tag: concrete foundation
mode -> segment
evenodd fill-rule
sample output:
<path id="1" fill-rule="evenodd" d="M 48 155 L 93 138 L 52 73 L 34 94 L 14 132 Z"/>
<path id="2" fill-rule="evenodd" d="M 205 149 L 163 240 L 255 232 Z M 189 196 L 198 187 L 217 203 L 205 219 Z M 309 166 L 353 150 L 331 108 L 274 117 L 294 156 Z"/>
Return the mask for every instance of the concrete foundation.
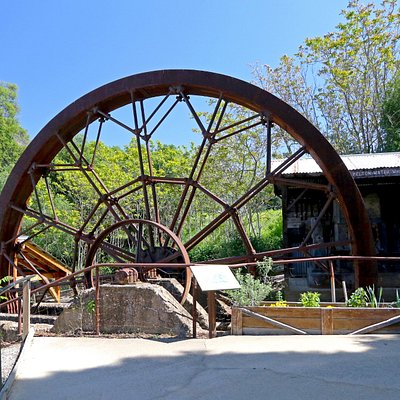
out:
<path id="1" fill-rule="evenodd" d="M 139 282 L 131 285 L 102 285 L 100 289 L 100 333 L 139 333 L 159 335 L 169 335 L 183 337 L 192 336 L 192 317 L 178 301 L 164 288 L 158 285 Z M 94 331 L 95 327 L 94 296 L 94 289 L 83 293 L 79 298 L 75 299 L 69 308 L 63 311 L 55 323 L 53 330 L 58 333 L 77 333 L 81 331 Z"/>

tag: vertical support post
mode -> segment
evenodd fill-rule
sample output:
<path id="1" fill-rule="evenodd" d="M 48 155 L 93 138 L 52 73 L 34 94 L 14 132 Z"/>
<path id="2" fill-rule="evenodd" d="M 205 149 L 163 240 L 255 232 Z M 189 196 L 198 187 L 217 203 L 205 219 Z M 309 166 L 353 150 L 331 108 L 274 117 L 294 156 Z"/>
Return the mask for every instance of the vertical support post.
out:
<path id="1" fill-rule="evenodd" d="M 331 308 L 321 308 L 321 334 L 324 335 L 332 335 L 333 333 L 333 309 Z"/>
<path id="2" fill-rule="evenodd" d="M 193 333 L 193 338 L 197 338 L 197 298 L 198 292 L 197 285 L 197 281 L 193 276 L 192 287 L 192 297 L 193 299 L 192 314 L 193 325 L 192 329 Z"/>
<path id="3" fill-rule="evenodd" d="M 343 292 L 345 301 L 347 304 L 348 298 L 346 284 L 346 282 L 344 281 L 342 281 Z"/>
<path id="4" fill-rule="evenodd" d="M 55 293 L 57 303 L 60 303 L 61 299 L 61 286 L 56 286 L 52 289 L 54 289 L 54 295 Z"/>
<path id="5" fill-rule="evenodd" d="M 22 335 L 22 328 L 21 321 L 22 323 L 21 316 L 21 300 L 18 292 L 19 286 L 20 285 L 16 285 L 15 288 L 15 297 L 19 299 L 18 300 L 16 304 L 17 309 L 16 311 L 18 314 L 18 333 Z M 13 282 L 16 282 L 18 278 L 18 273 L 17 268 L 18 258 L 16 253 L 14 257 L 13 263 L 9 263 L 12 264 L 12 272 Z M 13 308 L 15 307 L 11 304 L 10 306 L 11 312 L 14 312 Z"/>
<path id="6" fill-rule="evenodd" d="M 329 260 L 330 274 L 331 295 L 331 300 L 334 304 L 336 301 L 336 296 L 335 277 L 333 264 L 333 260 Z"/>
<path id="7" fill-rule="evenodd" d="M 22 339 L 24 340 L 27 336 L 29 332 L 30 328 L 30 309 L 31 303 L 30 305 L 31 284 L 30 279 L 29 279 L 23 282 L 23 319 L 22 318 L 23 324 L 23 328 Z"/>
<path id="8" fill-rule="evenodd" d="M 215 295 L 215 291 L 209 291 L 208 294 L 208 309 L 209 329 L 209 338 L 213 338 L 216 337 L 216 310 Z"/>
<path id="9" fill-rule="evenodd" d="M 95 282 L 96 286 L 95 293 L 95 323 L 96 335 L 100 335 L 100 282 L 99 267 L 96 267 L 96 278 Z"/>
<path id="10" fill-rule="evenodd" d="M 271 134 L 272 122 L 271 122 L 268 117 L 267 128 L 267 142 L 266 161 L 266 176 L 271 172 L 271 168 L 272 150 L 272 141 Z"/>
<path id="11" fill-rule="evenodd" d="M 18 334 L 21 335 L 22 335 L 23 330 L 22 327 L 22 303 L 21 298 L 19 295 L 17 298 L 17 304 L 18 322 Z"/>
<path id="12" fill-rule="evenodd" d="M 231 328 L 232 335 L 243 335 L 243 314 L 240 308 L 238 307 L 232 307 Z"/>

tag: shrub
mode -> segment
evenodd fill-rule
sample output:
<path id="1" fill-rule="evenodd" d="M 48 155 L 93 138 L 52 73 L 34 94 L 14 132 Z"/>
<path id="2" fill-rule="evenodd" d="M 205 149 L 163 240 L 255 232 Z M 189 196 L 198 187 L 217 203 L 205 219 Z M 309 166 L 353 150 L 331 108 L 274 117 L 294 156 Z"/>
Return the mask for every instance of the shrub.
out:
<path id="1" fill-rule="evenodd" d="M 303 307 L 319 307 L 320 305 L 320 293 L 316 292 L 312 292 L 308 291 L 310 292 L 301 293 L 300 296 L 300 301 Z"/>
<path id="2" fill-rule="evenodd" d="M 280 285 L 274 282 L 269 274 L 274 270 L 273 262 L 271 258 L 264 257 L 263 261 L 259 261 L 256 266 L 257 278 L 248 273 L 243 274 L 238 271 L 235 274 L 238 281 L 242 288 L 227 291 L 227 295 L 235 305 L 244 306 L 254 306 L 260 304 L 260 302 L 267 299 L 281 301 L 283 299 Z"/>
<path id="3" fill-rule="evenodd" d="M 270 283 L 264 283 L 259 280 L 260 279 L 254 278 L 250 273 L 242 274 L 238 270 L 235 275 L 240 285 L 240 289 L 230 290 L 226 291 L 229 298 L 230 298 L 234 305 L 243 306 L 255 306 L 260 304 L 272 291 L 272 287 Z"/>
<path id="4" fill-rule="evenodd" d="M 367 305 L 368 299 L 367 294 L 364 288 L 360 287 L 355 290 L 345 304 L 349 307 L 367 307 Z"/>
<path id="5" fill-rule="evenodd" d="M 380 288 L 378 292 L 378 296 L 376 295 L 374 286 L 365 288 L 361 287 L 355 290 L 351 296 L 348 300 L 346 304 L 349 307 L 367 307 L 378 308 L 380 305 L 382 297 L 382 288 Z"/>

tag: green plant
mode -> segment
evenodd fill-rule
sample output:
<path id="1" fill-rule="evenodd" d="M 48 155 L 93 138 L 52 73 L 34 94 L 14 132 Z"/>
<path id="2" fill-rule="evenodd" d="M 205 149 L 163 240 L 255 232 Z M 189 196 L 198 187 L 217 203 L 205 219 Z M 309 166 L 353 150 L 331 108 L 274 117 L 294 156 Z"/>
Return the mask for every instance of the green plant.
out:
<path id="1" fill-rule="evenodd" d="M 400 297 L 398 289 L 396 289 L 396 301 L 392 303 L 391 304 L 392 307 L 396 308 L 400 308 Z"/>
<path id="2" fill-rule="evenodd" d="M 377 308 L 380 306 L 381 302 L 383 289 L 381 287 L 378 292 L 378 297 L 376 294 L 375 290 L 374 285 L 371 287 L 367 287 L 366 289 L 367 305 L 368 305 L 373 308 Z"/>
<path id="3" fill-rule="evenodd" d="M 94 300 L 89 300 L 87 304 L 86 305 L 86 310 L 91 314 L 93 314 L 95 310 L 96 306 L 96 304 Z"/>
<path id="4" fill-rule="evenodd" d="M 368 299 L 367 293 L 364 288 L 360 287 L 355 290 L 347 301 L 346 305 L 349 307 L 367 307 Z"/>
<path id="5" fill-rule="evenodd" d="M 257 273 L 263 283 L 269 283 L 271 278 L 267 275 L 272 271 L 273 266 L 273 262 L 271 257 L 265 257 L 264 256 L 263 261 L 258 261 L 256 264 Z"/>
<path id="6" fill-rule="evenodd" d="M 348 300 L 346 304 L 349 307 L 366 307 L 377 308 L 381 305 L 383 289 L 379 287 L 378 293 L 376 293 L 374 285 L 365 288 L 365 289 L 361 287 L 355 290 Z M 400 307 L 400 301 L 399 304 Z"/>
<path id="7" fill-rule="evenodd" d="M 316 292 L 312 292 L 308 291 L 310 292 L 305 292 L 300 294 L 300 301 L 303 307 L 319 307 L 320 305 L 320 293 Z"/>
<path id="8" fill-rule="evenodd" d="M 240 289 L 230 290 L 227 291 L 227 295 L 233 303 L 234 305 L 243 306 L 254 306 L 258 305 L 262 301 L 271 293 L 272 287 L 270 283 L 264 283 L 259 280 L 248 273 L 242 275 L 238 270 L 235 275 L 240 285 Z"/>
<path id="9" fill-rule="evenodd" d="M 13 278 L 9 276 L 6 276 L 0 279 L 0 288 L 1 288 L 3 283 L 7 283 Z M 7 300 L 7 297 L 3 296 L 0 295 L 0 301 L 3 300 Z"/>

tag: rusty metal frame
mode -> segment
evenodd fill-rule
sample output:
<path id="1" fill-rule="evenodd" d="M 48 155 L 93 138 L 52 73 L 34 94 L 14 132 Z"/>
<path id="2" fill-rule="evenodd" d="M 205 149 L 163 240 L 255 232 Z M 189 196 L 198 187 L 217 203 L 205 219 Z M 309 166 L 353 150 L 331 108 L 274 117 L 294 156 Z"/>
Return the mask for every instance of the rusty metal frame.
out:
<path id="1" fill-rule="evenodd" d="M 237 212 L 270 183 L 293 184 L 280 176 L 286 168 L 304 154 L 309 153 L 321 168 L 329 186 L 312 187 L 304 183 L 302 187 L 326 191 L 336 198 L 340 205 L 350 233 L 352 255 L 370 256 L 374 254 L 373 238 L 368 218 L 361 195 L 353 179 L 337 153 L 319 131 L 299 113 L 287 104 L 268 92 L 246 82 L 227 76 L 208 72 L 188 70 L 160 70 L 126 77 L 103 86 L 85 95 L 67 107 L 49 122 L 33 140 L 16 164 L 0 196 L 0 276 L 7 272 L 8 260 L 13 258 L 15 240 L 20 233 L 21 222 L 24 215 L 29 213 L 36 218 L 35 226 L 54 226 L 74 235 L 76 239 L 92 243 L 94 232 L 84 233 L 82 227 L 78 229 L 64 225 L 58 221 L 56 210 L 52 207 L 52 216 L 45 214 L 39 205 L 39 212 L 28 209 L 27 204 L 32 194 L 36 195 L 36 183 L 51 170 L 78 170 L 83 173 L 100 198 L 92 215 L 103 205 L 117 222 L 129 219 L 128 215 L 117 201 L 127 195 L 124 191 L 143 191 L 147 218 L 159 223 L 159 213 L 155 188 L 157 184 L 164 183 L 184 185 L 184 189 L 170 228 L 179 236 L 197 189 L 202 190 L 213 202 L 219 199 L 198 183 L 213 145 L 233 135 L 262 124 L 267 128 L 266 171 L 265 178 L 258 182 L 240 198 L 232 204 L 224 206 L 224 210 L 202 230 L 185 243 L 186 250 L 190 250 L 228 219 L 232 218 L 247 249 L 247 261 L 259 259 L 252 246 L 238 216 Z M 151 158 L 148 143 L 153 134 L 179 102 L 185 102 L 204 137 L 189 178 L 176 178 L 154 177 L 151 167 Z M 140 160 L 141 176 L 115 190 L 109 190 L 93 168 L 102 125 L 108 120 L 121 126 L 136 137 Z M 271 131 L 273 124 L 283 128 L 300 144 L 299 150 L 271 172 Z M 206 96 L 215 99 L 216 103 L 209 125 L 205 128 L 190 100 L 190 95 Z M 377 274 L 376 264 L 366 262 L 355 266 L 355 285 L 369 285 L 376 282 Z M 229 126 L 220 126 L 229 103 L 247 107 L 253 115 Z M 99 124 L 93 156 L 90 160 L 85 158 L 84 151 L 89 125 L 98 119 Z M 112 111 L 132 103 L 133 128 L 111 116 Z M 174 103 L 158 120 L 155 128 L 149 132 L 148 125 L 170 96 L 176 96 Z M 75 162 L 69 165 L 52 164 L 54 158 L 64 147 Z M 142 101 L 156 97 L 162 98 L 154 110 L 146 117 Z M 84 132 L 81 148 L 74 141 L 74 135 Z M 145 174 L 144 163 L 150 166 L 149 175 Z M 144 154 L 141 144 L 145 143 Z M 218 133 L 225 135 L 217 137 Z M 114 197 L 119 192 L 119 198 Z"/>

